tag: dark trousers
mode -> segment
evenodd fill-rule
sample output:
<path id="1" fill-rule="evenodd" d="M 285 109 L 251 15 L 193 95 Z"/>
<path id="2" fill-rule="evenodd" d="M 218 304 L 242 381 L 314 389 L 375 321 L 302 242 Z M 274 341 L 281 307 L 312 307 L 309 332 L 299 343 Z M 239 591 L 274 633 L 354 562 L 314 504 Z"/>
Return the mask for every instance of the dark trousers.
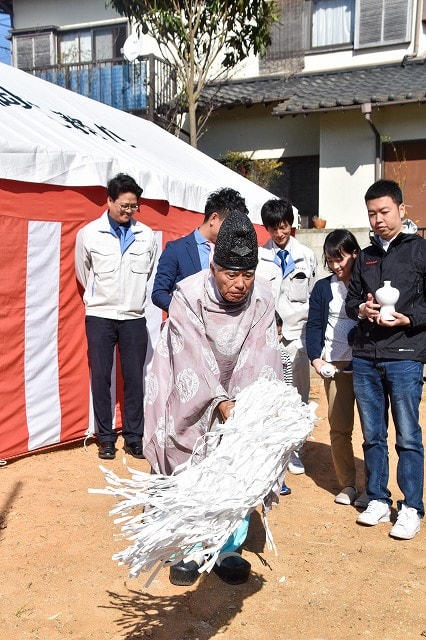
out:
<path id="1" fill-rule="evenodd" d="M 147 348 L 147 331 L 145 318 L 126 320 L 114 320 L 91 316 L 86 316 L 86 330 L 91 378 L 94 414 L 97 426 L 99 442 L 116 442 L 117 436 L 112 427 L 111 375 L 113 363 L 114 348 L 118 344 L 124 387 L 123 437 L 128 444 L 141 443 L 144 427 L 143 398 L 143 371 Z"/>

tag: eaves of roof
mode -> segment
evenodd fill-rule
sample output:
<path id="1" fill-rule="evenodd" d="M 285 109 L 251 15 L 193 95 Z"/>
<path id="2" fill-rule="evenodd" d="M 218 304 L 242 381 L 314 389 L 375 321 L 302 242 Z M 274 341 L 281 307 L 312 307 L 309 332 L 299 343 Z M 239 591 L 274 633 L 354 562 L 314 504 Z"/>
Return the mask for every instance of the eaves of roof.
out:
<path id="1" fill-rule="evenodd" d="M 13 11 L 13 4 L 12 0 L 0 0 L 0 13 L 2 13 L 12 15 Z"/>
<path id="2" fill-rule="evenodd" d="M 277 103 L 271 114 L 279 117 L 317 112 L 358 108 L 364 103 L 372 103 L 373 107 L 416 102 L 426 102 L 426 70 L 425 57 L 411 60 L 405 59 L 401 63 L 314 73 L 302 73 L 289 76 L 271 76 L 209 84 L 203 92 L 202 102 L 210 102 L 215 108 Z"/>

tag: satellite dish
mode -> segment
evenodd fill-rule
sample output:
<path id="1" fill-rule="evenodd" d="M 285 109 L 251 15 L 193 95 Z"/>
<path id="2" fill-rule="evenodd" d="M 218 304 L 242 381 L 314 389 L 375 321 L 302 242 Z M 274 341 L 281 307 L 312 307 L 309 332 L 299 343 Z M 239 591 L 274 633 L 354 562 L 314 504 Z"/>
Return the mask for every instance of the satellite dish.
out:
<path id="1" fill-rule="evenodd" d="M 128 36 L 122 48 L 122 52 L 124 57 L 130 62 L 132 62 L 136 60 L 142 52 L 142 41 L 140 37 L 137 33 L 133 33 Z"/>

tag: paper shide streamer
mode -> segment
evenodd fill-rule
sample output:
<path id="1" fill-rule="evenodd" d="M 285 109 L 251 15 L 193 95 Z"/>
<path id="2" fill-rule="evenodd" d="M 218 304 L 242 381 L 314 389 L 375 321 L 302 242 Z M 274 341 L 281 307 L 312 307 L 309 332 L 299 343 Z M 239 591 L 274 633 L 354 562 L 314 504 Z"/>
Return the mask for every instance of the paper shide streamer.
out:
<path id="1" fill-rule="evenodd" d="M 291 452 L 302 444 L 313 429 L 315 404 L 303 404 L 295 388 L 280 381 L 261 378 L 237 394 L 235 406 L 231 415 L 225 423 L 217 425 L 198 441 L 190 458 L 170 476 L 151 474 L 128 468 L 131 478 L 121 478 L 101 465 L 108 486 L 103 489 L 89 489 L 89 493 L 100 493 L 114 496 L 120 500 L 109 514 L 119 516 L 113 521 L 122 528 L 117 536 L 130 542 L 130 546 L 112 556 L 114 561 L 129 567 L 129 576 L 136 577 L 141 572 L 152 572 L 145 586 L 149 585 L 161 568 L 185 560 L 195 559 L 200 565 L 200 572 L 211 570 L 224 544 L 246 516 L 259 505 L 270 506 L 279 492 L 278 479 L 283 477 Z M 264 515 L 267 542 L 270 549 L 276 550 Z"/>

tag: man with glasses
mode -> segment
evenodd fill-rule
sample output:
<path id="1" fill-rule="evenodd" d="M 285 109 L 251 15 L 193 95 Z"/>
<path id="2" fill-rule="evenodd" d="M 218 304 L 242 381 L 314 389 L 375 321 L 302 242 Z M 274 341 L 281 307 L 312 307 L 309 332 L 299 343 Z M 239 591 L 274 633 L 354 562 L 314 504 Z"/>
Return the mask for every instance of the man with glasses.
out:
<path id="1" fill-rule="evenodd" d="M 98 456 L 102 459 L 115 459 L 117 435 L 112 427 L 111 378 L 115 345 L 119 348 L 124 390 L 123 436 L 125 441 L 124 451 L 136 458 L 143 458 L 142 439 L 144 427 L 143 400 L 143 370 L 147 347 L 147 332 L 145 315 L 147 283 L 152 271 L 156 255 L 157 247 L 153 230 L 132 217 L 139 208 L 138 201 L 142 190 L 131 176 L 121 173 L 109 181 L 107 187 L 107 200 L 108 208 L 101 217 L 84 226 L 77 234 L 75 253 L 75 266 L 77 278 L 85 290 L 83 298 L 86 310 L 86 328 L 93 400 L 93 405 L 99 448 Z"/>

